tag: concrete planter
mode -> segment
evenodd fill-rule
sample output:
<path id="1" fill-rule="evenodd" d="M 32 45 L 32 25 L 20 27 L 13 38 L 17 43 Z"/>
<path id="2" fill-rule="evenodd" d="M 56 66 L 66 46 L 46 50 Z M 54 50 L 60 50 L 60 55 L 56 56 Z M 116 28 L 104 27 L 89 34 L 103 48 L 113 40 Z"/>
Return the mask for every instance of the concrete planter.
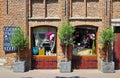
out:
<path id="1" fill-rule="evenodd" d="M 115 72 L 114 68 L 115 70 L 115 65 L 113 61 L 109 62 L 107 62 L 101 61 L 101 71 L 104 73 L 114 73 Z"/>
<path id="2" fill-rule="evenodd" d="M 72 72 L 71 65 L 72 67 L 71 62 L 72 61 L 64 62 L 66 61 L 61 61 L 60 64 L 60 72 L 63 73 L 68 73 Z"/>
<path id="3" fill-rule="evenodd" d="M 27 71 L 26 66 L 26 62 L 24 61 L 16 61 L 18 62 L 14 62 L 13 69 L 14 72 L 23 72 Z"/>

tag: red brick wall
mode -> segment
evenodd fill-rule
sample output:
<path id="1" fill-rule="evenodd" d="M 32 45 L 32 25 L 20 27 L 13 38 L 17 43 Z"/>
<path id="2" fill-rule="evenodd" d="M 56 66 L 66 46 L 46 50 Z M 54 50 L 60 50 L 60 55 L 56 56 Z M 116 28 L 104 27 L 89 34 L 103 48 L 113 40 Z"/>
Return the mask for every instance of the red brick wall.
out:
<path id="1" fill-rule="evenodd" d="M 7 7 L 6 3 L 7 4 L 6 0 L 1 0 L 0 5 L 0 14 L 2 14 L 1 16 L 5 18 L 3 19 L 0 18 L 0 22 L 1 20 L 0 25 L 0 34 L 1 32 L 0 39 L 0 58 L 3 58 L 7 60 L 7 63 L 4 65 L 11 66 L 15 60 L 16 54 L 15 52 L 11 53 L 5 53 L 3 49 L 3 27 L 6 26 L 18 26 L 22 27 L 25 31 L 26 32 L 27 32 L 26 28 L 28 24 L 27 23 L 27 16 L 26 12 L 27 14 L 26 10 L 27 12 L 26 7 L 27 9 L 26 4 L 26 0 L 8 0 L 8 9 Z"/>
<path id="2" fill-rule="evenodd" d="M 71 14 L 72 12 L 71 16 L 74 17 L 84 17 L 85 15 L 85 7 L 84 0 L 72 0 L 71 5 L 71 12 L 72 10 Z"/>
<path id="3" fill-rule="evenodd" d="M 101 5 L 101 1 L 99 0 L 87 0 L 87 16 L 90 17 L 102 17 L 102 9 L 101 11 L 102 7 L 100 7 Z"/>
<path id="4" fill-rule="evenodd" d="M 32 2 L 32 17 L 45 17 L 45 8 L 44 1 L 42 0 L 32 0 L 31 4 Z"/>
<path id="5" fill-rule="evenodd" d="M 66 9 L 67 12 L 66 13 L 67 16 L 65 16 L 65 5 L 64 0 L 50 0 L 46 1 L 46 5 L 44 0 L 30 0 L 32 1 L 30 5 L 27 4 L 29 4 L 29 0 L 8 0 L 8 15 L 6 11 L 7 11 L 6 0 L 0 0 L 0 38 L 0 58 L 4 58 L 8 60 L 7 61 L 6 65 L 9 66 L 9 65 L 12 66 L 12 64 L 15 59 L 16 54 L 14 53 L 7 53 L 6 55 L 3 49 L 3 27 L 6 26 L 15 26 L 13 25 L 21 26 L 27 33 L 29 30 L 29 48 L 31 45 L 31 27 L 41 26 L 46 25 L 53 26 L 57 27 L 58 31 L 61 26 L 61 23 L 66 20 L 64 19 L 70 19 L 66 21 L 69 21 L 73 26 L 82 25 L 90 25 L 98 27 L 98 35 L 105 26 L 106 24 L 104 24 L 107 19 L 110 19 L 108 18 L 104 18 L 108 16 L 105 15 L 105 0 L 86 0 L 88 2 L 86 3 L 85 4 L 85 0 L 71 0 L 74 3 L 69 2 L 70 0 L 66 0 L 69 1 L 65 3 L 68 3 Z M 113 4 L 112 9 L 114 10 L 111 10 L 112 16 L 112 18 L 120 18 L 120 11 L 119 7 L 120 5 L 120 1 L 118 0 L 110 0 L 113 1 L 112 6 Z M 60 45 L 60 41 L 57 35 L 57 52 L 58 66 L 61 59 L 63 59 L 63 55 Z M 31 52 L 31 48 L 30 47 L 28 52 Z M 29 53 L 29 57 L 31 57 L 30 54 L 32 53 Z M 28 19 L 28 15 L 33 17 L 29 17 Z M 74 17 L 76 18 L 71 18 L 71 16 Z M 44 17 L 42 18 L 37 18 L 39 17 Z M 50 18 L 45 18 L 47 17 L 52 17 Z M 71 3 L 72 5 L 68 4 Z M 30 10 L 32 11 L 27 11 Z M 53 18 L 56 17 L 58 18 Z M 84 18 L 79 18 L 82 17 Z M 28 7 L 29 5 L 29 9 Z M 106 21 L 108 22 L 110 21 Z M 106 23 L 108 24 L 110 23 Z M 46 6 L 48 7 L 45 7 Z M 30 14 L 32 15 L 29 15 Z M 89 18 L 90 17 L 92 18 Z"/>
<path id="6" fill-rule="evenodd" d="M 3 29 L 4 28 L 2 28 L 4 24 L 3 21 L 4 23 L 5 11 L 5 5 L 4 7 L 5 3 L 4 0 L 0 0 L 0 34 L 1 32 L 0 37 L 0 58 L 3 57 L 4 59 L 4 54 L 5 54 L 3 50 L 3 31 L 2 33 Z"/>
<path id="7" fill-rule="evenodd" d="M 50 1 L 52 0 L 48 0 L 46 1 L 47 9 L 47 17 L 58 17 L 59 15 L 59 5 L 58 0 L 54 0 Z"/>
<path id="8" fill-rule="evenodd" d="M 120 18 L 120 7 L 119 9 L 120 5 L 120 1 L 118 0 L 113 0 L 113 5 L 112 3 L 113 12 L 112 10 L 113 13 L 112 18 L 116 19 Z"/>

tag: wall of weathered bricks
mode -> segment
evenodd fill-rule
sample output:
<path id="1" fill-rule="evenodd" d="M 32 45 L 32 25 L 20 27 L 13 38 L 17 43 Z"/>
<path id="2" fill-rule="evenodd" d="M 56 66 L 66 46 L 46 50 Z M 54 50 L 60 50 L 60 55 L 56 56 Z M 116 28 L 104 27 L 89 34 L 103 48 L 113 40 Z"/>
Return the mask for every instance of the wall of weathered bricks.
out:
<path id="1" fill-rule="evenodd" d="M 1 58 L 5 58 L 4 54 L 5 56 L 5 54 L 3 50 L 3 46 L 2 48 L 3 44 L 3 32 L 1 32 L 2 31 L 4 31 L 2 29 L 4 28 L 2 28 L 4 24 L 3 21 L 4 23 L 4 19 L 5 13 L 4 15 L 5 9 L 4 11 L 5 7 L 5 5 L 4 7 L 5 3 L 4 0 L 0 0 L 0 51 L 0 56 Z"/>
<path id="2" fill-rule="evenodd" d="M 8 0 L 8 7 L 6 4 L 6 0 L 0 0 L 0 39 L 0 58 L 5 58 L 7 61 L 6 66 L 12 66 L 14 59 L 15 61 L 16 54 L 14 53 L 7 53 L 6 55 L 3 49 L 3 27 L 6 26 L 20 26 L 24 29 L 26 33 L 29 37 L 29 43 L 31 40 L 31 28 L 33 27 L 45 25 L 51 26 L 55 26 L 58 30 L 58 32 L 60 27 L 61 27 L 62 22 L 67 21 L 68 23 L 68 21 L 74 26 L 87 25 L 91 25 L 97 27 L 98 27 L 98 35 L 102 29 L 109 26 L 110 23 L 109 22 L 110 17 L 109 14 L 111 14 L 111 18 L 114 19 L 119 19 L 120 17 L 120 1 L 118 0 L 109 0 L 107 1 L 112 1 L 111 4 L 111 9 L 108 9 L 108 16 L 105 15 L 106 11 L 105 0 L 66 0 L 66 11 L 65 8 L 65 0 L 26 0 Z M 63 58 L 63 54 L 62 54 L 60 45 L 60 41 L 57 36 L 57 45 L 58 65 L 59 67 L 59 61 Z M 29 44 L 29 52 L 31 49 L 31 44 L 30 42 Z M 109 25 L 108 26 L 104 26 L 107 25 Z M 107 21 L 108 23 L 105 22 Z M 98 56 L 99 58 L 99 53 Z M 28 35 L 27 33 L 28 31 Z"/>
<path id="3" fill-rule="evenodd" d="M 117 19 L 119 19 L 120 17 L 120 7 L 119 9 L 120 5 L 120 1 L 118 0 L 113 0 L 112 9 L 113 9 L 112 14 L 112 18 Z"/>
<path id="4" fill-rule="evenodd" d="M 1 16 L 5 18 L 1 20 L 3 21 L 0 21 L 0 25 L 1 23 L 0 28 L 0 34 L 1 32 L 0 39 L 0 58 L 3 58 L 7 60 L 7 63 L 4 65 L 11 66 L 15 60 L 16 54 L 17 53 L 12 52 L 14 53 L 5 53 L 3 49 L 3 27 L 6 26 L 21 26 L 25 31 L 26 33 L 26 28 L 28 24 L 27 23 L 26 7 L 26 0 L 8 0 L 8 4 L 6 0 L 1 0 L 0 4 L 2 5 L 0 5 L 1 11 L 0 9 L 0 14 L 2 14 Z"/>

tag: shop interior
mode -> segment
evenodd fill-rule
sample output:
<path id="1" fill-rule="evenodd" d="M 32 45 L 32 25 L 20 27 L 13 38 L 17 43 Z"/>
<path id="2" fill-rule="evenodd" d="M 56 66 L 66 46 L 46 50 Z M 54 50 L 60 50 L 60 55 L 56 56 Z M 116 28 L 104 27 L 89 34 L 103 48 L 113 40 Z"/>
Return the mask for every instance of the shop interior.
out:
<path id="1" fill-rule="evenodd" d="M 89 27 L 76 27 L 75 30 L 75 34 L 74 32 L 75 37 L 74 42 L 75 42 L 73 46 L 73 55 L 77 56 L 88 55 L 96 55 L 96 34 L 97 28 Z"/>
<path id="2" fill-rule="evenodd" d="M 49 56 L 56 56 L 56 28 L 48 27 L 37 27 L 33 29 L 33 40 L 32 51 L 33 55 Z"/>

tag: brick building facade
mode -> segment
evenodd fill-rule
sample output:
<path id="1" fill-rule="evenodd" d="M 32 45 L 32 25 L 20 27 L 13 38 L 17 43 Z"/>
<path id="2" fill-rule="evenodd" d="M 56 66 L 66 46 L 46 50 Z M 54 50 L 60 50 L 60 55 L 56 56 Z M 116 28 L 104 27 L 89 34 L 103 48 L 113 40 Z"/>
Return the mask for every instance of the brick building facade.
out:
<path id="1" fill-rule="evenodd" d="M 96 28 L 96 33 L 95 31 L 96 37 L 98 40 L 100 31 L 105 28 L 110 26 L 114 27 L 115 26 L 120 26 L 120 10 L 119 5 L 120 7 L 120 1 L 118 0 L 0 0 L 0 43 L 0 58 L 5 59 L 6 61 L 5 66 L 12 66 L 13 62 L 15 61 L 16 53 L 14 52 L 10 52 L 6 53 L 3 48 L 3 37 L 4 33 L 3 30 L 4 26 L 18 26 L 22 27 L 25 31 L 25 35 L 29 37 L 29 46 L 27 50 L 26 50 L 28 54 L 26 55 L 30 58 L 28 60 L 30 68 L 31 68 L 32 64 L 32 60 L 33 54 L 32 56 L 33 34 L 33 30 L 38 27 L 51 27 L 56 29 L 56 49 L 57 67 L 59 67 L 59 64 L 62 59 L 63 59 L 63 55 L 62 50 L 60 45 L 60 41 L 58 35 L 59 30 L 63 22 L 69 22 L 74 26 L 79 28 L 80 27 L 89 27 Z M 98 48 L 100 47 L 99 44 L 96 43 L 96 55 L 98 62 L 98 69 L 99 67 L 99 59 L 100 61 L 99 55 L 100 57 Z M 23 56 L 25 55 L 23 54 L 22 54 Z"/>

